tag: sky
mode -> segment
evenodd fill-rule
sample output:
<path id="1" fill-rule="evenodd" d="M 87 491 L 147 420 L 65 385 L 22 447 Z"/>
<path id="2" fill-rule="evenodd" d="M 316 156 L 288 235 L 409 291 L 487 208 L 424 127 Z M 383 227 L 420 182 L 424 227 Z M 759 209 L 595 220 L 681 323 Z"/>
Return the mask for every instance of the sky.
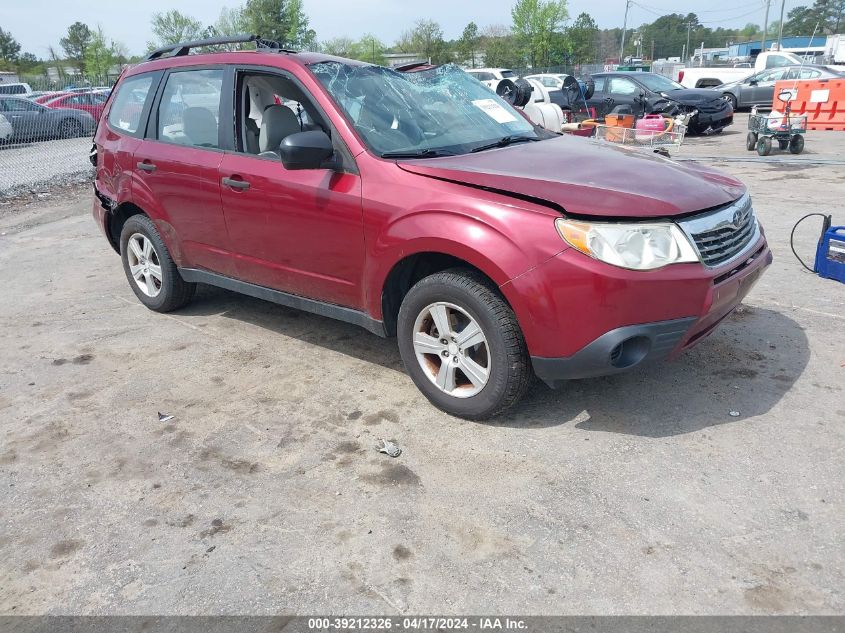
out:
<path id="1" fill-rule="evenodd" d="M 92 26 L 101 26 L 108 37 L 124 43 L 132 54 L 144 52 L 149 36 L 150 17 L 153 13 L 176 8 L 207 24 L 216 21 L 222 7 L 240 4 L 237 0 L 183 0 L 175 2 L 164 0 L 4 0 L 0 14 L 0 27 L 8 31 L 21 43 L 23 52 L 30 52 L 41 58 L 47 57 L 47 46 L 56 46 L 70 24 L 78 20 Z M 510 10 L 515 0 L 309 0 L 303 2 L 319 41 L 341 36 L 357 37 L 370 31 L 389 46 L 419 18 L 430 18 L 439 22 L 447 39 L 458 38 L 467 22 L 474 21 L 482 28 L 490 24 L 511 24 Z M 763 24 L 765 0 L 635 0 L 629 14 L 629 27 L 652 21 L 661 14 L 696 12 L 700 20 L 710 26 L 741 27 L 750 22 Z M 569 0 L 569 14 L 573 18 L 583 11 L 589 12 L 602 28 L 622 27 L 625 0 Z M 781 2 L 772 0 L 770 21 L 777 20 Z M 810 0 L 786 0 L 786 10 L 802 4 L 811 4 Z"/>

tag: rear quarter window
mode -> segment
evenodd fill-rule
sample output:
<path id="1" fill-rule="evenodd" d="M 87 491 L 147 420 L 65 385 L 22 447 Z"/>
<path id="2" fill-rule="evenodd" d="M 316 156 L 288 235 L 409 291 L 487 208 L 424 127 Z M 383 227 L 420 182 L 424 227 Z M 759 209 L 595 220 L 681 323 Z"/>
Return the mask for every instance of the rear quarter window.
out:
<path id="1" fill-rule="evenodd" d="M 137 134 L 141 123 L 141 116 L 147 101 L 150 97 L 154 76 L 150 74 L 142 74 L 126 78 L 119 86 L 109 111 L 108 120 L 110 126 L 116 129 L 133 135 Z"/>

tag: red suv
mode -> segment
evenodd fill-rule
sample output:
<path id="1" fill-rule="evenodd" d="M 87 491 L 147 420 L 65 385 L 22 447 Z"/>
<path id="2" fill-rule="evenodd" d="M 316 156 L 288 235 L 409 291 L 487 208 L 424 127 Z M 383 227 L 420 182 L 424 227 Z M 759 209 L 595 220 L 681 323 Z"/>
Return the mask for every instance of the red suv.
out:
<path id="1" fill-rule="evenodd" d="M 95 217 L 121 260 L 130 285 L 141 302 L 155 311 L 171 311 L 190 301 L 197 283 L 206 283 L 359 325 L 380 336 L 397 336 L 401 356 L 413 381 L 434 405 L 456 416 L 483 419 L 519 400 L 534 374 L 553 387 L 569 379 L 616 373 L 649 361 L 671 357 L 701 340 L 738 305 L 772 258 L 744 185 L 714 170 L 541 130 L 479 82 L 452 64 L 410 73 L 315 53 L 294 53 L 254 37 L 255 51 L 189 54 L 194 47 L 247 41 L 245 37 L 187 43 L 158 51 L 123 74 L 109 100 L 95 137 Z"/>

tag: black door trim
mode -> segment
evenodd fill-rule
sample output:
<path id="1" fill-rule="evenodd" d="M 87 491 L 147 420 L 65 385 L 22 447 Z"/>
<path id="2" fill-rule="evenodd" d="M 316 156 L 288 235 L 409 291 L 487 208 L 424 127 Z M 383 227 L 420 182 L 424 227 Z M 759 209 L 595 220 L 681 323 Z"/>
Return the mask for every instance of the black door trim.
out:
<path id="1" fill-rule="evenodd" d="M 357 325 L 381 337 L 387 337 L 383 321 L 372 318 L 364 312 L 357 310 L 295 295 L 203 270 L 190 268 L 179 268 L 179 273 L 185 281 L 195 283 L 204 283 L 282 305 Z"/>

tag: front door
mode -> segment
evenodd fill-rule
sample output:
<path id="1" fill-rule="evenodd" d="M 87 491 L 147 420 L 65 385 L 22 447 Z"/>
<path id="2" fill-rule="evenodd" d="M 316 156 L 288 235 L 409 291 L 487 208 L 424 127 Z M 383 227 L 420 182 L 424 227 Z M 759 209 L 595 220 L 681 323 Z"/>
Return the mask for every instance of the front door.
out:
<path id="1" fill-rule="evenodd" d="M 133 160 L 137 178 L 145 185 L 135 189 L 136 193 L 150 198 L 135 201 L 142 208 L 156 208 L 160 217 L 159 229 L 170 244 L 169 238 L 178 241 L 182 265 L 234 276 L 235 270 L 220 199 L 220 185 L 217 171 L 224 156 L 220 139 L 219 111 L 225 71 L 219 68 L 170 71 L 165 77 L 162 91 L 153 107 L 145 139 L 136 150 Z"/>
<path id="2" fill-rule="evenodd" d="M 346 307 L 361 308 L 363 304 L 361 279 L 363 274 L 364 252 L 361 180 L 350 157 L 342 158 L 340 166 L 332 169 L 286 170 L 276 152 L 282 135 L 307 130 L 321 129 L 332 135 L 332 129 L 325 115 L 314 105 L 314 101 L 293 77 L 284 73 L 243 71 L 237 77 L 238 102 L 235 153 L 226 153 L 219 167 L 222 203 L 240 278 L 251 283 Z M 290 112 L 284 112 L 288 127 L 271 135 L 262 116 L 270 108 L 287 108 Z M 247 127 L 259 130 L 259 147 L 249 140 Z M 342 142 L 335 131 L 333 139 L 338 151 Z"/>

